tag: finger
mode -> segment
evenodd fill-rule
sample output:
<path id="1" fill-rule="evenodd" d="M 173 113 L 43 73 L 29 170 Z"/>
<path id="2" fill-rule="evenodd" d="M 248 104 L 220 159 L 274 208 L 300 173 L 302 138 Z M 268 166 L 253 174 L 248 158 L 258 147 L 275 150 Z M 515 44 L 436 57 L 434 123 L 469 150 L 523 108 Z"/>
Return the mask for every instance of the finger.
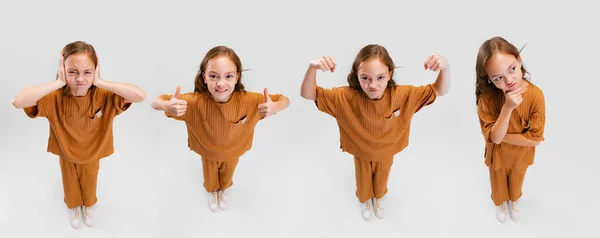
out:
<path id="1" fill-rule="evenodd" d="M 432 59 L 433 59 L 435 55 L 431 54 L 433 55 L 428 56 L 424 62 L 424 66 L 426 70 L 427 69 L 429 68 L 429 65 Z"/>
<path id="2" fill-rule="evenodd" d="M 267 103 L 269 102 L 273 102 L 272 101 L 268 93 L 268 89 L 266 88 L 264 88 L 264 95 Z"/>
<path id="3" fill-rule="evenodd" d="M 173 97 L 174 98 L 179 99 L 180 97 L 180 88 L 181 87 L 177 86 L 176 91 Z"/>
<path id="4" fill-rule="evenodd" d="M 333 67 L 331 69 L 332 72 L 334 72 L 337 65 L 337 63 L 333 57 L 331 56 L 327 57 L 330 59 L 333 64 Z"/>
<path id="5" fill-rule="evenodd" d="M 323 65 L 321 61 L 319 61 L 318 66 L 321 71 L 326 72 L 327 70 L 324 65 Z"/>
<path id="6" fill-rule="evenodd" d="M 320 61 L 320 65 L 324 65 L 323 66 L 327 72 L 328 70 L 329 72 L 330 68 L 327 63 L 325 58 L 321 58 Z"/>
<path id="7" fill-rule="evenodd" d="M 335 66 L 335 65 L 331 59 L 331 58 L 327 56 L 328 57 L 324 57 L 325 62 L 326 62 L 330 69 L 334 68 Z"/>
<path id="8" fill-rule="evenodd" d="M 432 61 L 431 66 L 428 67 L 433 71 L 436 71 L 436 69 L 439 65 L 439 62 L 437 61 Z"/>
<path id="9" fill-rule="evenodd" d="M 438 56 L 436 55 L 432 55 L 431 59 L 428 61 L 427 68 L 432 68 L 433 65 L 437 63 L 438 59 Z"/>

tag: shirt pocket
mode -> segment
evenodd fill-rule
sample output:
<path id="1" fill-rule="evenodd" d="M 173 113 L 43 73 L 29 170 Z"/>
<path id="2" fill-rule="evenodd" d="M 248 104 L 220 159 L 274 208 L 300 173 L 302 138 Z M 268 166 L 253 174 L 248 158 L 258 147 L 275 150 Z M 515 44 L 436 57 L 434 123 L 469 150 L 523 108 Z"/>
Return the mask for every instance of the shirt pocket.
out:
<path id="1" fill-rule="evenodd" d="M 403 131 L 405 130 L 407 126 L 407 122 L 406 117 L 402 111 L 402 108 L 397 108 L 399 109 L 394 110 L 390 113 L 384 118 L 385 125 L 384 125 L 387 130 Z"/>
<path id="2" fill-rule="evenodd" d="M 89 115 L 90 126 L 96 128 L 106 132 L 108 123 L 105 122 L 106 119 L 107 121 L 107 117 L 103 114 L 105 113 L 103 109 L 102 111 L 102 108 L 99 108 L 95 110 L 92 110 L 91 115 Z"/>

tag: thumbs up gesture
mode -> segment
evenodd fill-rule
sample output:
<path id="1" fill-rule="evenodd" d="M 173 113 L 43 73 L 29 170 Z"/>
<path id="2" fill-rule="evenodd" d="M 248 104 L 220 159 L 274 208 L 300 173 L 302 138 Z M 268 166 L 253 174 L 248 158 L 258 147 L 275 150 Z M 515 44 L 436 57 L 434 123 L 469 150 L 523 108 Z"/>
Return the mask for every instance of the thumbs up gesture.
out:
<path id="1" fill-rule="evenodd" d="M 266 102 L 258 105 L 258 110 L 261 115 L 265 118 L 270 116 L 276 113 L 275 104 L 271 99 L 268 94 L 268 90 L 266 87 L 264 90 L 264 95 L 266 99 Z"/>
<path id="2" fill-rule="evenodd" d="M 181 116 L 185 114 L 187 107 L 187 101 L 180 99 L 180 87 L 178 86 L 175 93 L 170 101 L 169 100 L 165 106 L 166 111 L 167 111 L 172 115 L 177 116 Z"/>

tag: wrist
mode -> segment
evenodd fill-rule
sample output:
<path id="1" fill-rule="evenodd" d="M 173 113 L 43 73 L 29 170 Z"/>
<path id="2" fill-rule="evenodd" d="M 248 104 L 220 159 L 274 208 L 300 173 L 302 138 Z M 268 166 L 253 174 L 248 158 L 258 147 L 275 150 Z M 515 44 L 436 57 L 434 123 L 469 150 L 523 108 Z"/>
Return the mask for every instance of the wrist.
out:
<path id="1" fill-rule="evenodd" d="M 100 80 L 95 80 L 97 81 L 93 81 L 93 85 L 99 88 L 103 88 L 103 89 L 105 88 L 105 84 L 104 81 Z"/>
<path id="2" fill-rule="evenodd" d="M 502 110 L 508 113 L 513 112 L 511 111 L 515 109 L 513 108 L 512 108 L 506 104 L 504 104 L 502 108 Z"/>
<path id="3" fill-rule="evenodd" d="M 59 79 L 59 80 L 54 81 L 53 84 L 52 84 L 55 89 L 57 89 L 61 88 L 66 85 L 66 82 Z"/>

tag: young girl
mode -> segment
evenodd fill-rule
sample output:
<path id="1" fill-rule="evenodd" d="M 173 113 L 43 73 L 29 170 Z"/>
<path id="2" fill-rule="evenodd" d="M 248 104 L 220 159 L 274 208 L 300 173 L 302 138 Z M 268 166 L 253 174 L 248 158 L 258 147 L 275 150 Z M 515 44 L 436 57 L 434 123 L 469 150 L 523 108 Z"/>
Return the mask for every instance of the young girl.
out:
<path id="1" fill-rule="evenodd" d="M 134 85 L 101 80 L 97 57 L 93 46 L 84 42 L 78 41 L 66 45 L 62 51 L 57 77 L 55 81 L 25 88 L 14 97 L 13 104 L 16 108 L 24 108 L 25 113 L 31 118 L 40 117 L 46 117 L 49 122 L 50 130 L 47 151 L 59 156 L 64 192 L 64 200 L 71 213 L 70 223 L 73 228 L 79 228 L 80 206 L 83 211 L 84 223 L 88 226 L 93 226 L 92 206 L 97 202 L 96 191 L 99 166 L 99 160 L 112 154 L 114 150 L 112 128 L 113 118 L 129 108 L 132 102 L 142 102 L 146 92 Z"/>
<path id="2" fill-rule="evenodd" d="M 315 100 L 318 109 L 336 118 L 339 127 L 341 147 L 342 151 L 350 153 L 354 156 L 356 184 L 357 188 L 356 194 L 362 206 L 361 213 L 365 221 L 371 218 L 371 205 L 377 218 L 383 219 L 382 197 L 387 193 L 387 182 L 394 155 L 400 152 L 408 145 L 411 120 L 414 114 L 424 107 L 434 102 L 437 96 L 441 96 L 447 93 L 450 83 L 450 74 L 447 60 L 443 57 L 435 54 L 428 57 L 423 64 L 425 68 L 439 73 L 436 82 L 425 86 L 397 85 L 393 79 L 395 66 L 386 49 L 379 45 L 368 45 L 361 49 L 355 59 L 347 79 L 349 86 L 325 89 L 316 85 L 316 70 L 335 72 L 336 62 L 332 57 L 325 56 L 311 63 L 307 71 L 302 85 L 301 94 L 305 99 Z"/>
<path id="3" fill-rule="evenodd" d="M 239 157 L 251 148 L 254 134 L 254 129 L 258 121 L 287 108 L 289 104 L 288 98 L 282 95 L 269 95 L 265 87 L 264 95 L 260 93 L 246 92 L 241 80 L 242 64 L 236 53 L 230 48 L 223 46 L 218 46 L 209 50 L 201 63 L 194 82 L 195 88 L 193 93 L 180 94 L 179 86 L 174 95 L 162 95 L 155 98 L 152 103 L 152 107 L 156 110 L 164 110 L 167 117 L 186 122 L 188 137 L 188 147 L 201 156 L 203 169 L 204 187 L 208 194 L 208 204 L 211 211 L 217 211 L 217 207 L 224 211 L 227 207 L 225 190 L 233 184 L 233 176 Z"/>
<path id="4" fill-rule="evenodd" d="M 533 164 L 535 148 L 544 139 L 543 135 L 545 123 L 545 108 L 544 95 L 540 89 L 525 78 L 527 72 L 522 63 L 519 50 L 514 46 L 501 37 L 494 37 L 484 42 L 478 52 L 476 64 L 476 100 L 481 129 L 486 142 L 485 153 L 485 164 L 489 167 L 491 187 L 491 197 L 497 208 L 496 217 L 501 223 L 506 220 L 505 202 L 509 204 L 509 216 L 514 220 L 519 220 L 519 211 L 518 200 L 522 194 L 521 190 L 526 170 L 528 166 Z"/>

